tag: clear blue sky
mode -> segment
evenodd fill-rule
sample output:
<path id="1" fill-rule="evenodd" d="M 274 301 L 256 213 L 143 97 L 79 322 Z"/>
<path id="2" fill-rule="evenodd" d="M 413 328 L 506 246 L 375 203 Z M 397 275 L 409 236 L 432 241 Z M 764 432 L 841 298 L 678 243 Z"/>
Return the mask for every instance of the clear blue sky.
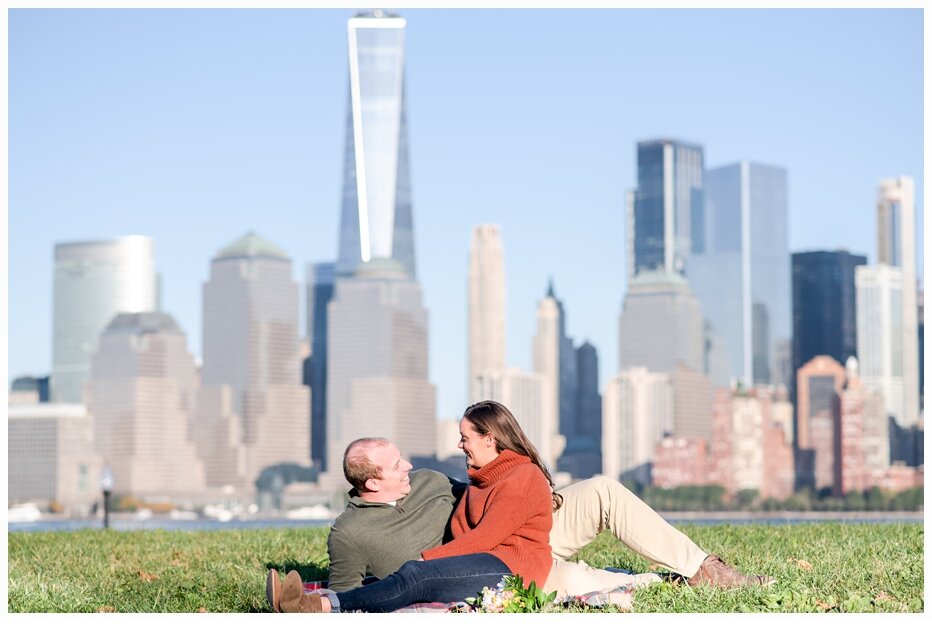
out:
<path id="1" fill-rule="evenodd" d="M 921 10 L 423 10 L 399 11 L 408 20 L 406 69 L 417 265 L 430 320 L 430 377 L 437 387 L 439 417 L 456 417 L 465 406 L 467 258 L 472 227 L 485 221 L 502 225 L 507 279 L 508 363 L 529 369 L 536 307 L 551 275 L 565 308 L 569 335 L 597 346 L 602 384 L 617 368 L 617 319 L 625 289 L 624 194 L 636 184 L 635 142 L 665 135 L 704 145 L 707 168 L 748 159 L 788 169 L 790 250 L 846 248 L 876 261 L 875 195 L 880 178 L 904 174 L 916 178 L 920 236 L 923 189 L 923 19 Z M 179 321 L 195 356 L 201 353 L 201 291 L 214 253 L 253 228 L 290 253 L 295 281 L 304 286 L 306 264 L 336 258 L 347 97 L 346 9 L 326 10 L 11 10 L 9 14 L 9 376 L 49 373 L 51 362 L 53 244 L 139 233 L 153 237 L 163 285 L 162 307 Z"/>

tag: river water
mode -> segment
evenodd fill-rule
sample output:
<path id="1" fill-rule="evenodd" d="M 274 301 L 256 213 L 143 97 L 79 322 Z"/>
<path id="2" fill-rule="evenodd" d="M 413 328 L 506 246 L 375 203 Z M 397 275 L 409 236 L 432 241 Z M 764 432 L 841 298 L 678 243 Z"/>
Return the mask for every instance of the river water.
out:
<path id="1" fill-rule="evenodd" d="M 787 525 L 820 522 L 834 522 L 859 524 L 906 523 L 923 523 L 923 512 L 817 512 L 795 513 L 747 513 L 672 512 L 660 514 L 671 524 L 715 525 L 728 523 L 737 525 L 744 524 Z M 110 528 L 116 531 L 158 530 L 193 531 L 270 528 L 297 528 L 330 526 L 331 520 L 306 520 L 279 518 L 262 518 L 222 521 L 205 518 L 193 520 L 177 520 L 155 516 L 145 519 L 139 519 L 131 515 L 111 515 Z M 98 519 L 66 519 L 47 518 L 36 521 L 8 523 L 8 532 L 34 532 L 67 531 L 102 528 L 102 521 Z"/>

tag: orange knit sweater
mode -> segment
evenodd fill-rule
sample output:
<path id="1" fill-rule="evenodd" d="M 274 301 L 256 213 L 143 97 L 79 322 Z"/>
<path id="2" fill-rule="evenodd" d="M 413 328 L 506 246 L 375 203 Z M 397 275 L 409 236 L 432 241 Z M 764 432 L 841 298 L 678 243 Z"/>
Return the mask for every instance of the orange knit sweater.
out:
<path id="1" fill-rule="evenodd" d="M 480 469 L 469 469 L 470 484 L 456 508 L 450 520 L 453 541 L 421 552 L 424 560 L 476 553 L 490 553 L 498 558 L 515 574 L 522 575 L 526 587 L 533 581 L 542 588 L 552 564 L 549 536 L 552 523 L 552 499 L 550 487 L 542 472 L 528 457 L 506 449 L 491 462 Z"/>

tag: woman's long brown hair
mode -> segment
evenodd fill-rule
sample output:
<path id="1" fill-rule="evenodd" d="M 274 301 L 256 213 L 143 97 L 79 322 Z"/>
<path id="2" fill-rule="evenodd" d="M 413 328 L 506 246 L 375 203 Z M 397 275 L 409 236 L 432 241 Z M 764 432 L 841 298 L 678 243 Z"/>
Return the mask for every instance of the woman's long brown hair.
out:
<path id="1" fill-rule="evenodd" d="M 527 437 L 510 411 L 503 404 L 490 400 L 486 400 L 469 406 L 464 412 L 463 417 L 474 425 L 476 432 L 482 435 L 493 435 L 495 439 L 496 452 L 500 453 L 505 448 L 530 458 L 533 463 L 538 466 L 545 476 L 551 488 L 552 493 L 553 511 L 559 509 L 563 501 L 562 496 L 554 491 L 554 485 L 551 475 L 543 463 L 537 450 Z"/>

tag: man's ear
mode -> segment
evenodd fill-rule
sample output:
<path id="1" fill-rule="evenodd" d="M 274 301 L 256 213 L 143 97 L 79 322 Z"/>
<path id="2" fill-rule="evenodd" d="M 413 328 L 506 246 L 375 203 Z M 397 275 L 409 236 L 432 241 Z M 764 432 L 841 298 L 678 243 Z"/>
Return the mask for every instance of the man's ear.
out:
<path id="1" fill-rule="evenodd" d="M 378 492 L 380 488 L 379 479 L 371 478 L 366 481 L 364 485 L 367 491 L 372 492 Z"/>

